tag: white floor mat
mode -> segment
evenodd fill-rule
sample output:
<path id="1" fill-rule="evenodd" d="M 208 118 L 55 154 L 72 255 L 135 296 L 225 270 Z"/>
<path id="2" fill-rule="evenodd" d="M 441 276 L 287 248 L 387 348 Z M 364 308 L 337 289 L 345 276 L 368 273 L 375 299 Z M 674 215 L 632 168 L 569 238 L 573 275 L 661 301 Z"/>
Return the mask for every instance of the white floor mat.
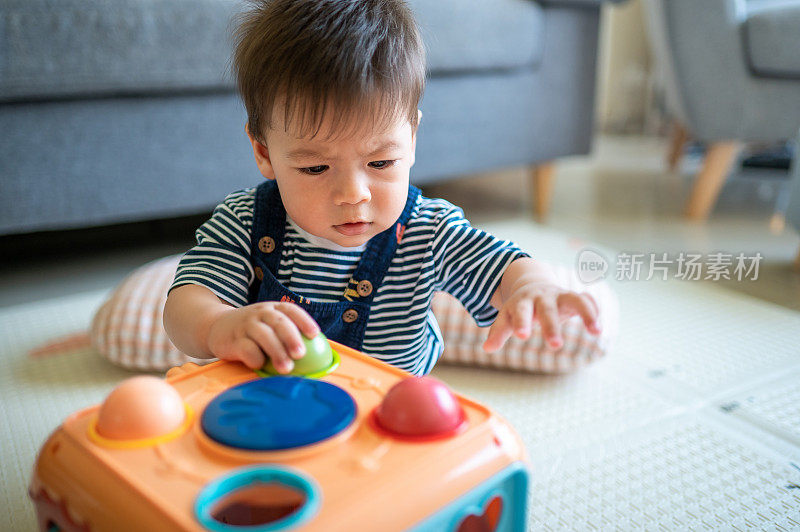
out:
<path id="1" fill-rule="evenodd" d="M 800 358 L 800 314 L 704 284 L 675 281 L 614 282 L 621 305 L 620 334 L 612 355 L 579 373 L 554 377 L 450 366 L 438 366 L 433 373 L 459 391 L 489 405 L 514 424 L 527 445 L 532 461 L 530 529 L 620 530 L 800 529 Z M 90 349 L 35 360 L 26 351 L 56 337 L 87 328 L 94 309 L 102 302 L 104 292 L 93 293 L 0 310 L 0 356 L 5 370 L 0 375 L 0 445 L 0 504 L 6 510 L 0 520 L 0 530 L 34 530 L 36 521 L 26 491 L 35 454 L 47 435 L 70 413 L 100 401 L 115 384 L 132 373 L 114 367 Z M 567 243 L 562 236 L 539 229 L 532 235 L 530 226 L 496 224 L 488 229 L 526 244 L 539 257 L 572 265 L 581 243 Z"/>

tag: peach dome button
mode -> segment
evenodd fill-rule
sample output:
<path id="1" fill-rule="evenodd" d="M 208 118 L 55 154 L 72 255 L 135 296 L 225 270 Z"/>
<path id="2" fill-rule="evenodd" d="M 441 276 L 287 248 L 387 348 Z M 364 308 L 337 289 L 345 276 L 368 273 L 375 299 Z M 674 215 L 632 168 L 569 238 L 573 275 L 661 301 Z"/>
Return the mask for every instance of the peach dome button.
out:
<path id="1" fill-rule="evenodd" d="M 153 376 L 137 376 L 124 381 L 111 392 L 100 407 L 96 427 L 97 433 L 102 437 L 114 440 L 131 440 L 158 437 L 169 433 L 180 428 L 186 418 L 186 411 L 181 397 L 174 387 L 163 380 Z"/>

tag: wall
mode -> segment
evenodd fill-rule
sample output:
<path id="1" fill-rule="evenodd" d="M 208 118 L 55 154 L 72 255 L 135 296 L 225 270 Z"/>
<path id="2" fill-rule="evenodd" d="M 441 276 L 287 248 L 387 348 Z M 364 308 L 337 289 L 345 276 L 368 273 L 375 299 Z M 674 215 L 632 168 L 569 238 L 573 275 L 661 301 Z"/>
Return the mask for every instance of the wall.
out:
<path id="1" fill-rule="evenodd" d="M 601 18 L 598 72 L 597 112 L 596 123 L 599 130 L 605 133 L 657 133 L 662 128 L 660 115 L 657 111 L 652 88 L 652 71 L 642 0 L 630 0 L 622 4 L 604 4 Z"/>

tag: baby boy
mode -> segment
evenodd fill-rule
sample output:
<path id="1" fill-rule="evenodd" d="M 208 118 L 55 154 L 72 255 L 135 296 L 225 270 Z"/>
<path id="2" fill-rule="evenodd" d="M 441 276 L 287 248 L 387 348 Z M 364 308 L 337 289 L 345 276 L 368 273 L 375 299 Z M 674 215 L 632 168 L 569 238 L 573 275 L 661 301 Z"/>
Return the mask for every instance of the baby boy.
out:
<path id="1" fill-rule="evenodd" d="M 425 198 L 409 182 L 421 112 L 417 109 L 424 88 L 425 64 L 424 48 L 412 13 L 402 0 L 262 0 L 238 22 L 234 62 L 238 86 L 248 114 L 246 129 L 258 169 L 267 180 L 258 186 L 229 195 L 197 233 L 197 244 L 182 257 L 164 310 L 164 324 L 173 343 L 188 355 L 240 361 L 252 368 L 260 368 L 268 357 L 279 372 L 287 373 L 304 353 L 301 335 L 312 338 L 321 330 L 330 338 L 417 375 L 429 373 L 443 351 L 442 337 L 430 307 L 434 291 L 446 291 L 458 298 L 480 326 L 491 326 L 484 349 L 498 351 L 512 334 L 526 340 L 536 320 L 550 346 L 560 346 L 559 321 L 578 314 L 590 332 L 599 333 L 597 307 L 589 295 L 558 288 L 548 267 L 510 243 L 471 226 L 458 208 L 443 200 Z"/>

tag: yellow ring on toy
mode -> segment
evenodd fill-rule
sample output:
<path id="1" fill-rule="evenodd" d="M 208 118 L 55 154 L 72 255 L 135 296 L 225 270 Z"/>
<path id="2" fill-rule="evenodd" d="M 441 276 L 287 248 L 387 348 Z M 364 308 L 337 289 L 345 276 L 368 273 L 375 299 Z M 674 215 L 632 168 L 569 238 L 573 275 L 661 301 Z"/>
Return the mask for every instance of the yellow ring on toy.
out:
<path id="1" fill-rule="evenodd" d="M 179 427 L 163 435 L 145 438 L 135 439 L 119 440 L 107 438 L 99 434 L 96 427 L 98 419 L 98 414 L 93 415 L 88 427 L 88 435 L 91 440 L 105 447 L 120 449 L 132 449 L 153 446 L 170 441 L 177 438 L 188 430 L 192 423 L 194 416 L 194 410 L 184 401 L 185 417 L 183 422 Z"/>

